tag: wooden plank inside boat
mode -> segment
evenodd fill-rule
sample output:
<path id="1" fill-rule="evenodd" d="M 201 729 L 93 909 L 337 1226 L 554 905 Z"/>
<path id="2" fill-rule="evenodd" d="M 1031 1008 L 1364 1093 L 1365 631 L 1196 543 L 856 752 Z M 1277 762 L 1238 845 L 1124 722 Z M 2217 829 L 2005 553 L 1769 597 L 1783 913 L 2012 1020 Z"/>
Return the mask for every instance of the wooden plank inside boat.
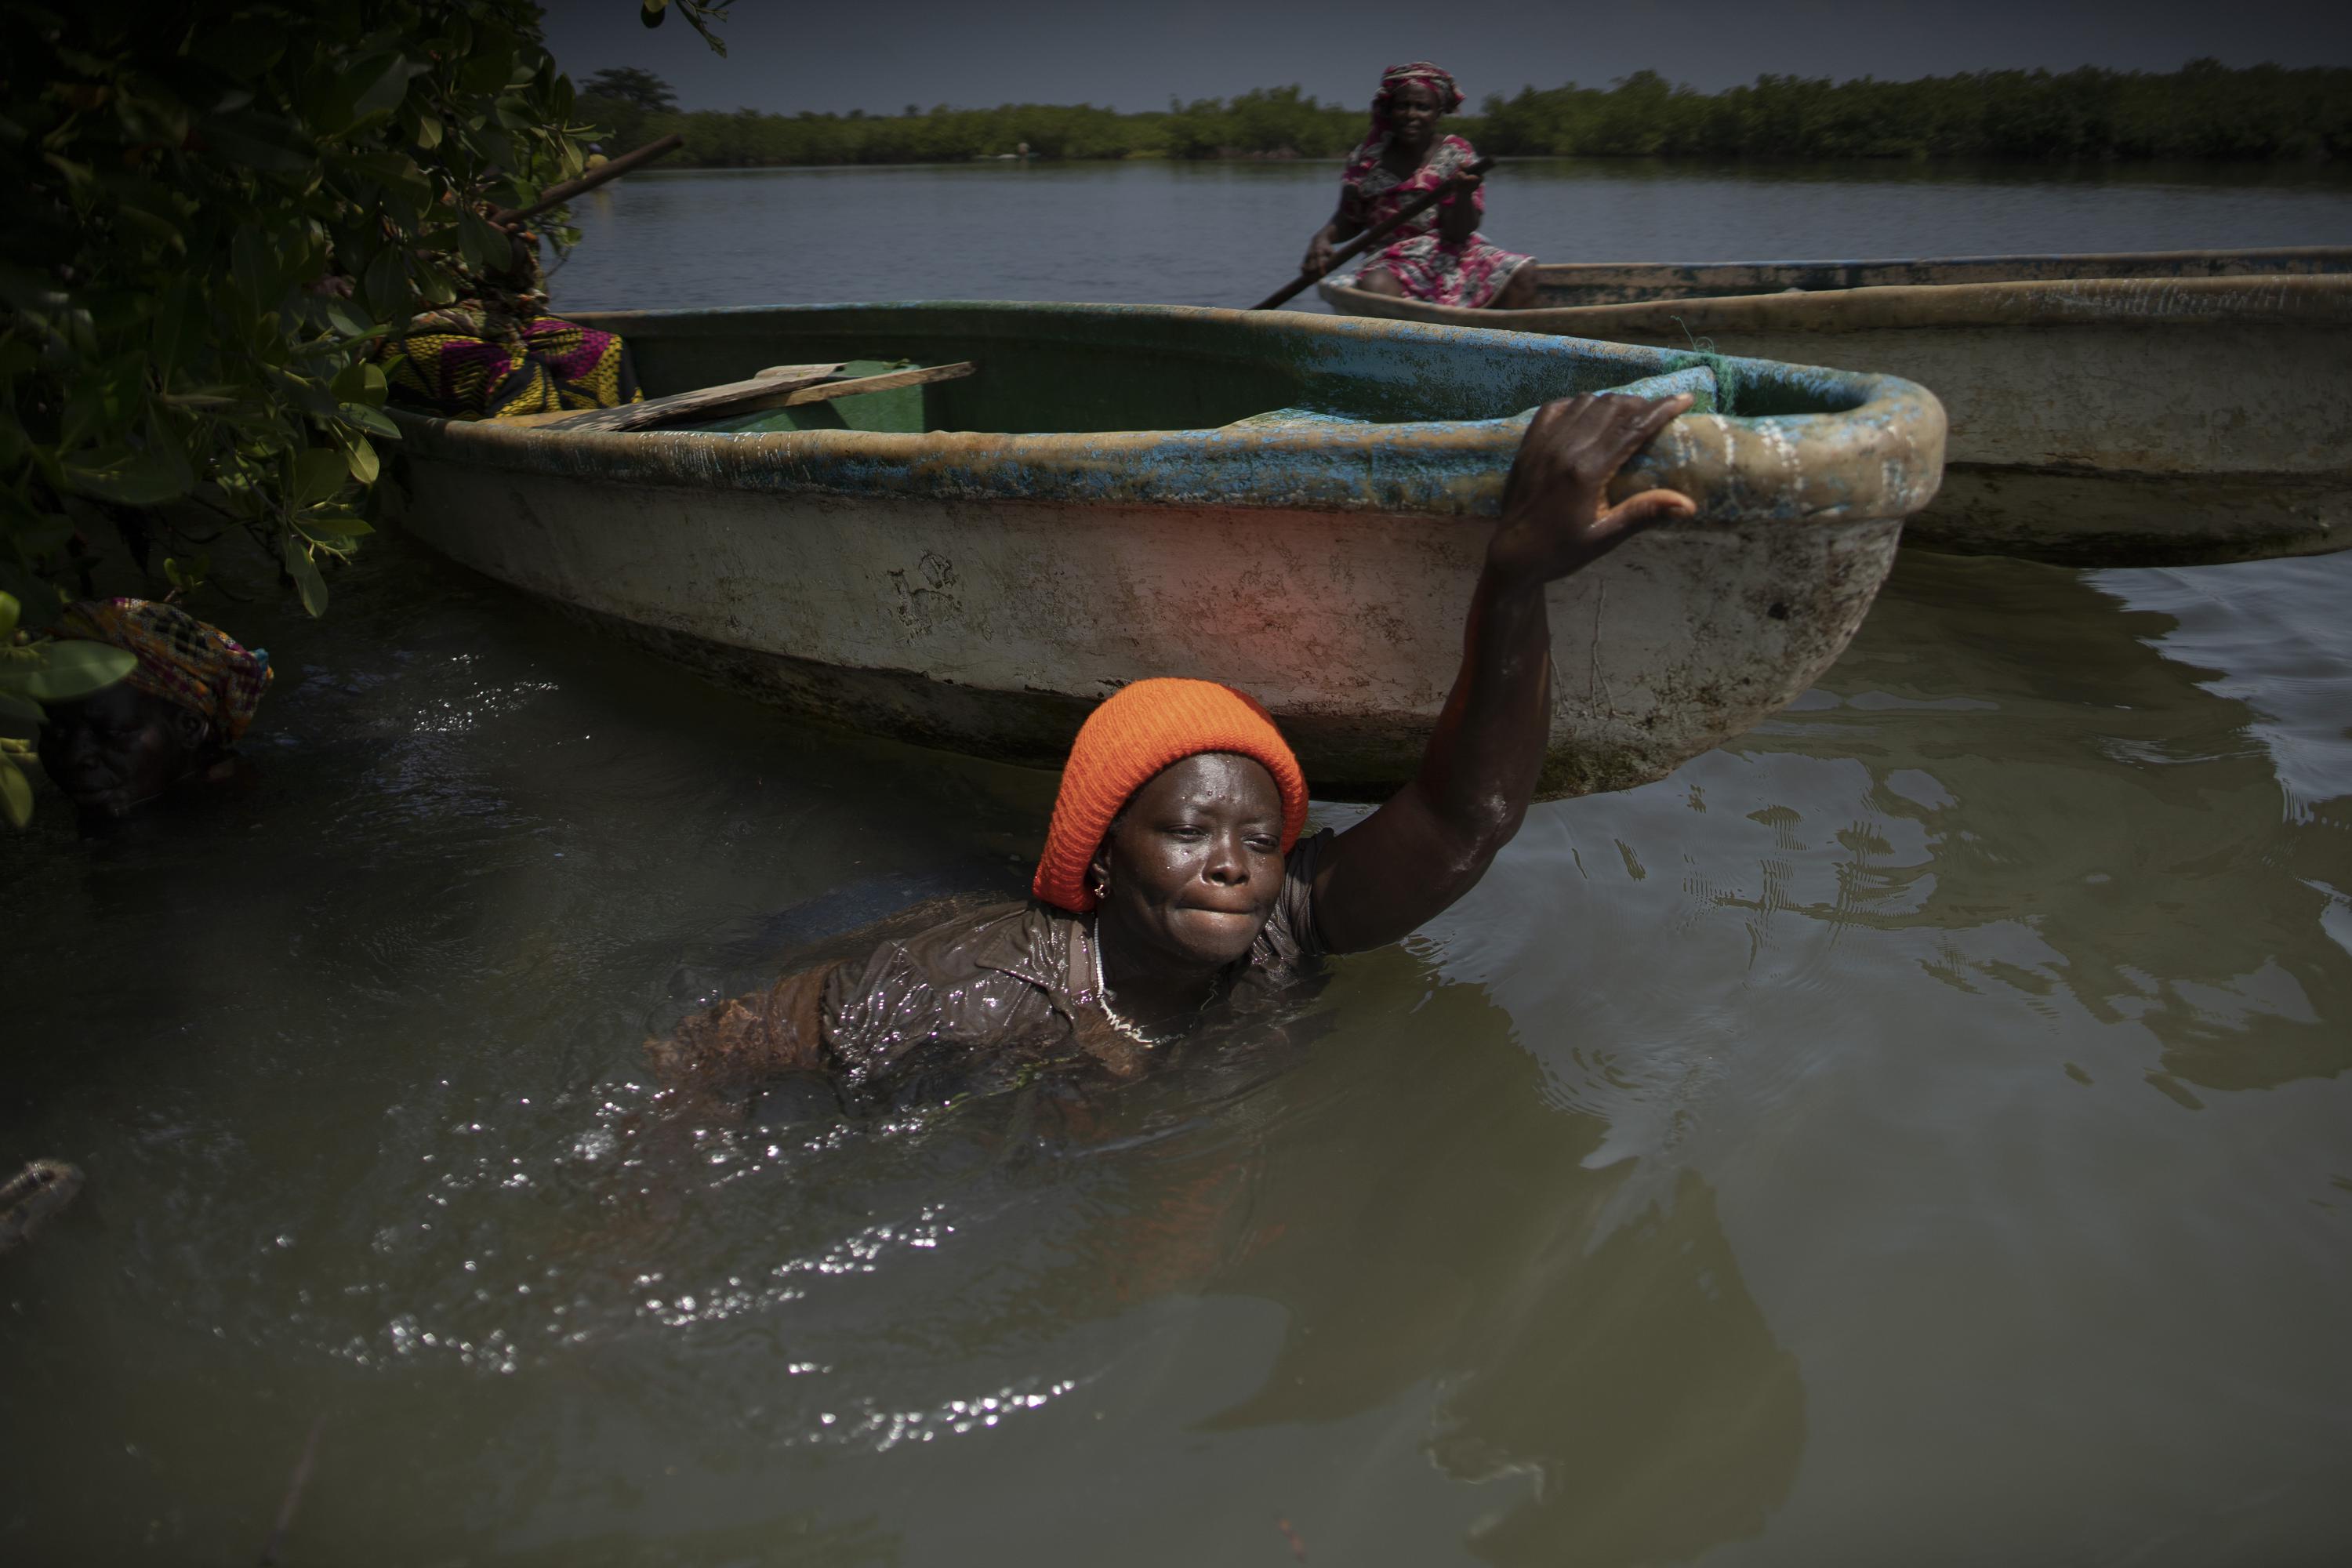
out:
<path id="1" fill-rule="evenodd" d="M 635 431 L 698 424 L 772 409 L 797 406 L 958 379 L 974 374 L 978 365 L 971 362 L 908 368 L 835 381 L 827 380 L 849 362 L 769 367 L 748 380 L 647 400 L 611 409 L 530 416 L 507 422 L 567 434 Z"/>
<path id="2" fill-rule="evenodd" d="M 798 389 L 818 384 L 843 368 L 841 362 L 770 366 L 748 379 L 645 400 L 608 409 L 561 410 L 506 417 L 500 423 L 530 428 L 562 429 L 570 432 L 643 430 L 670 421 L 690 421 L 771 406 Z"/>

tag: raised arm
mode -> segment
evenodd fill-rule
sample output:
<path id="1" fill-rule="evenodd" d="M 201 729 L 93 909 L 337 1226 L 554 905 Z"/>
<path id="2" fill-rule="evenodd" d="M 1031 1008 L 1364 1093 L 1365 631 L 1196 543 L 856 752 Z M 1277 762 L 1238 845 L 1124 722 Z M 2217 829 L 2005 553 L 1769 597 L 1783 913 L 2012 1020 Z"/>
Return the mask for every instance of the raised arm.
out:
<path id="1" fill-rule="evenodd" d="M 1545 585 L 1593 562 L 1651 523 L 1694 510 L 1689 499 L 1674 490 L 1652 489 L 1604 510 L 1605 489 L 1618 469 L 1692 402 L 1687 395 L 1664 400 L 1589 395 L 1545 405 L 1529 425 L 1507 482 L 1502 513 L 1468 610 L 1463 663 L 1416 776 L 1400 793 L 1332 843 L 1317 868 L 1314 904 L 1319 934 L 1331 952 L 1360 951 L 1399 940 L 1470 890 L 1520 826 L 1544 758 L 1550 717 L 1550 646 Z"/>

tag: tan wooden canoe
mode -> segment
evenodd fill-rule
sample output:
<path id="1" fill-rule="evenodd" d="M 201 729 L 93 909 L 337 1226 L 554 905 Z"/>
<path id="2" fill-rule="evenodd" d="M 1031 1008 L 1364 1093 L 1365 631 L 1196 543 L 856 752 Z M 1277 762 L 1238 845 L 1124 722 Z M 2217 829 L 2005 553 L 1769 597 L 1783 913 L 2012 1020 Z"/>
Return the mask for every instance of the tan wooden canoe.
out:
<path id="1" fill-rule="evenodd" d="M 1906 525 L 1906 543 L 2085 565 L 2189 563 L 2331 552 L 2352 543 L 2352 247 L 2267 250 L 1748 264 L 1560 264 L 1541 266 L 1539 309 L 1468 311 L 1366 293 L 1344 277 L 1323 281 L 1322 297 L 1343 313 L 1572 336 L 1884 373 L 1927 385 L 1945 404 L 1950 421 L 1946 480 L 1935 502 Z"/>

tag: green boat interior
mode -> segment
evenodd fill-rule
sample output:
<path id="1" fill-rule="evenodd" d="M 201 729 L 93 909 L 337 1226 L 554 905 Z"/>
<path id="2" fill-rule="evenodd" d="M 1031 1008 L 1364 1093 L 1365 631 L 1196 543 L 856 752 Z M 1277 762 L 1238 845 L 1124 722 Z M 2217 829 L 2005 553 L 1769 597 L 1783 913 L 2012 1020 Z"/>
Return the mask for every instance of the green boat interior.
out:
<path id="1" fill-rule="evenodd" d="M 765 408 L 674 426 L 717 433 L 764 433 L 823 429 L 849 429 L 904 433 L 976 428 L 971 425 L 946 424 L 935 411 L 942 388 L 937 384 L 902 386 L 793 405 Z M 1718 383 L 1715 373 L 1703 363 L 1600 390 L 1602 394 L 1664 397 L 1688 392 L 1694 398 L 1694 412 L 1719 412 Z M 1306 426 L 1349 426 L 1377 423 L 1359 416 L 1301 406 L 1286 406 L 1227 421 L 1219 429 L 1258 430 Z M 847 361 L 831 380 L 840 382 L 909 368 L 908 362 Z"/>
<path id="2" fill-rule="evenodd" d="M 1846 412 L 1867 399 L 1865 377 L 1757 361 L 1452 328 L 1332 331 L 1322 319 L 1170 317 L 1113 309 L 926 305 L 904 307 L 806 307 L 583 318 L 626 335 L 649 399 L 749 381 L 772 365 L 839 363 L 831 382 L 969 363 L 968 375 L 788 405 L 713 410 L 667 426 L 728 434 L 828 429 L 1036 434 L 1270 427 L 1310 422 L 1387 425 L 1514 418 L 1555 397 L 1601 392 L 1693 393 L 1701 410 L 1751 415 Z"/>

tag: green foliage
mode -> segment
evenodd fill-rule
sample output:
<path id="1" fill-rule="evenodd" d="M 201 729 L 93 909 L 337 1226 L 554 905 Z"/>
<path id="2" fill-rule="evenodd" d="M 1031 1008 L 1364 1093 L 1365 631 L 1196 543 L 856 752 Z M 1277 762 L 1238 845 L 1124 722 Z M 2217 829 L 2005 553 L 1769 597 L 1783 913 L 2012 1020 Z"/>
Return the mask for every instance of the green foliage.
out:
<path id="1" fill-rule="evenodd" d="M 1904 82 L 1813 79 L 1772 76 L 1710 96 L 1671 86 L 1654 72 L 1642 71 L 1605 90 L 1568 86 L 1487 99 L 1477 143 L 1495 154 L 1673 155 L 1770 158 L 2333 160 L 2352 157 L 2352 69 L 2261 67 L 2235 70 L 2202 59 L 2175 73 L 1992 71 Z"/>
<path id="2" fill-rule="evenodd" d="M 1339 156 L 1361 142 L 1369 129 L 1366 110 L 1354 107 L 1322 106 L 1294 85 L 1283 88 L 1254 89 L 1230 100 L 1202 100 L 1179 108 L 1173 105 L 1162 132 L 1167 155 L 1185 159 L 1264 155 Z"/>
<path id="3" fill-rule="evenodd" d="M 752 110 L 678 111 L 667 84 L 650 73 L 630 68 L 595 72 L 580 96 L 575 113 L 598 129 L 608 152 L 625 151 L 675 132 L 688 139 L 680 163 L 707 166 L 948 162 L 1013 156 L 1024 144 L 1032 156 L 1048 159 L 1337 154 L 1362 139 L 1362 111 L 1323 107 L 1294 87 L 1250 91 L 1232 100 L 1206 100 L 1162 112 L 1128 114 L 1092 105 L 1008 104 L 991 109 L 906 106 L 899 115 L 765 113 Z"/>
<path id="4" fill-rule="evenodd" d="M 579 87 L 581 98 L 592 97 L 625 102 L 644 112 L 676 112 L 678 107 L 673 89 L 660 77 L 641 68 L 625 67 L 598 70 Z"/>
<path id="5" fill-rule="evenodd" d="M 193 527 L 194 515 L 240 529 L 278 561 L 313 614 L 328 602 L 324 574 L 367 532 L 353 499 L 381 470 L 377 442 L 396 437 L 370 345 L 458 287 L 452 262 L 507 243 L 476 205 L 520 207 L 583 166 L 570 85 L 545 54 L 531 0 L 348 0 L 335 7 L 249 0 L 85 0 L 52 10 L 12 3 L 0 16 L 0 172 L 12 194 L 0 254 L 0 584 L 41 615 L 89 558 L 88 530 L 110 514 L 139 547 Z M 200 582 L 205 563 L 180 550 L 166 565 L 174 583 Z"/>
<path id="6" fill-rule="evenodd" d="M 641 0 L 640 14 L 642 24 L 649 29 L 661 26 L 672 5 L 685 16 L 713 51 L 723 57 L 727 52 L 724 43 L 712 29 L 722 21 L 733 0 Z"/>
<path id="7" fill-rule="evenodd" d="M 626 150 L 676 131 L 688 138 L 682 161 L 705 166 L 949 162 L 1011 156 L 1024 143 L 1033 156 L 1048 159 L 1339 155 L 1361 140 L 1366 123 L 1363 110 L 1323 106 L 1294 86 L 1250 91 L 1230 100 L 1207 99 L 1163 111 L 1127 114 L 1097 106 L 1013 104 L 989 109 L 908 108 L 900 115 L 769 114 L 754 110 L 677 112 L 651 110 L 640 96 L 605 89 L 601 71 L 579 100 L 578 115 L 604 130 L 608 152 Z"/>
<path id="8" fill-rule="evenodd" d="M 696 164 L 722 167 L 809 163 L 888 163 L 954 161 L 1013 154 L 1024 142 L 1038 158 L 1103 159 L 1129 156 L 1139 145 L 1138 123 L 1163 117 L 1126 116 L 1094 105 L 1057 106 L 1011 105 L 991 110 L 955 110 L 941 106 L 919 116 L 774 115 L 750 110 L 641 115 L 633 120 L 612 111 L 610 100 L 582 100 L 581 113 L 612 132 L 607 151 L 624 150 L 677 131 L 687 137 L 686 159 Z"/>
<path id="9" fill-rule="evenodd" d="M 1514 155 L 2053 159 L 2341 159 L 2352 156 L 2352 70 L 2225 68 L 2202 60 L 2174 73 L 2001 71 L 1900 82 L 1818 80 L 1774 76 L 1709 96 L 1675 86 L 1654 71 L 1640 71 L 1605 89 L 1573 85 L 1487 99 L 1482 112 L 1445 122 L 1489 154 Z M 713 166 L 945 162 L 1003 157 L 1023 142 L 1045 158 L 1341 156 L 1368 131 L 1365 106 L 1327 106 L 1291 85 L 1131 114 L 1087 106 L 1005 105 L 993 109 L 908 108 L 898 116 L 661 110 L 617 91 L 582 96 L 578 113 L 609 132 L 608 151 L 624 151 L 675 131 L 688 138 L 681 162 Z"/>

